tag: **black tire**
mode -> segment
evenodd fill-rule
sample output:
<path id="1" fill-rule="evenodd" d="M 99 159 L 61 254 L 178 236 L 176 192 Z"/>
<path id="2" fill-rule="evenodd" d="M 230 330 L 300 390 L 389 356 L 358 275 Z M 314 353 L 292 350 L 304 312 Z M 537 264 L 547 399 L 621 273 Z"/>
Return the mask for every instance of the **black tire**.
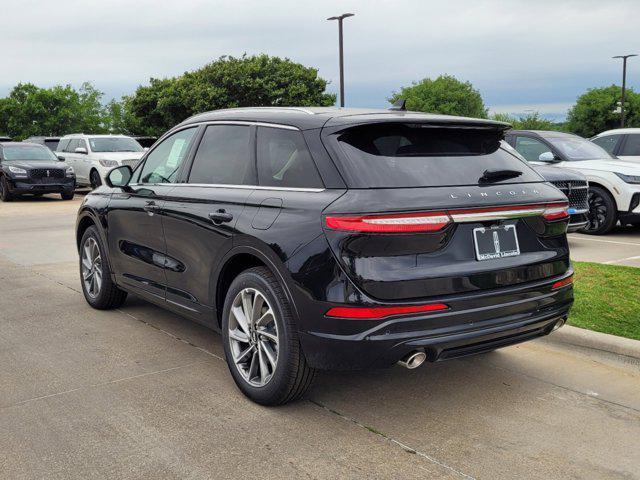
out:
<path id="1" fill-rule="evenodd" d="M 255 267 L 244 271 L 235 278 L 227 293 L 223 311 L 222 328 L 223 345 L 228 366 L 236 385 L 248 398 L 257 403 L 270 406 L 285 404 L 301 397 L 310 386 L 315 375 L 315 370 L 309 366 L 301 348 L 290 304 L 280 284 L 270 270 L 264 267 Z M 277 330 L 277 362 L 266 384 L 261 386 L 253 386 L 240 372 L 240 367 L 235 365 L 229 334 L 231 308 L 235 299 L 245 289 L 255 290 L 262 295 L 274 313 L 274 319 Z"/>
<path id="2" fill-rule="evenodd" d="M 9 202 L 13 200 L 13 196 L 10 191 L 9 188 L 8 183 L 5 177 L 3 176 L 1 177 L 0 178 L 0 199 L 4 202 Z"/>
<path id="3" fill-rule="evenodd" d="M 589 211 L 587 214 L 588 224 L 580 232 L 594 235 L 603 235 L 611 231 L 617 223 L 617 210 L 615 201 L 608 191 L 598 186 L 589 187 L 588 197 Z"/>
<path id="4" fill-rule="evenodd" d="M 62 192 L 61 195 L 62 200 L 71 200 L 74 198 L 75 192 L 74 190 L 67 192 Z"/>
<path id="5" fill-rule="evenodd" d="M 90 173 L 90 184 L 92 189 L 95 189 L 102 185 L 102 181 L 99 172 L 96 170 L 92 170 Z"/>
<path id="6" fill-rule="evenodd" d="M 90 226 L 84 233 L 80 245 L 80 262 L 79 262 L 81 286 L 86 300 L 93 308 L 101 310 L 113 309 L 122 305 L 126 299 L 127 293 L 117 287 L 111 278 L 111 272 L 109 266 L 108 261 L 101 261 L 101 285 L 97 294 L 93 295 L 89 292 L 83 274 L 83 250 L 89 239 L 93 239 L 98 248 L 101 259 L 106 259 L 106 251 L 99 234 L 95 226 Z"/>

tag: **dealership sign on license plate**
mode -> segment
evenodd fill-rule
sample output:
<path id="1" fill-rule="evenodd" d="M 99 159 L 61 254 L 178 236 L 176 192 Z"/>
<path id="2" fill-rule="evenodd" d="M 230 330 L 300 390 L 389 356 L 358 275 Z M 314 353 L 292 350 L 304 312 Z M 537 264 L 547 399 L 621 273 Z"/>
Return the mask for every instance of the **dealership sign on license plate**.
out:
<path id="1" fill-rule="evenodd" d="M 477 260 L 487 260 L 515 256 L 520 254 L 515 225 L 507 225 L 498 227 L 484 228 L 476 228 L 473 230 L 476 254 Z"/>

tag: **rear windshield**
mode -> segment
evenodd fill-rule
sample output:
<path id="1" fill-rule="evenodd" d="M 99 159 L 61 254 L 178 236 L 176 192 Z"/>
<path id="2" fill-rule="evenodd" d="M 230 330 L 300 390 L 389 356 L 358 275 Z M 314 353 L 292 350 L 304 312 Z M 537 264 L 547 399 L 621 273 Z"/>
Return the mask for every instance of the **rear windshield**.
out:
<path id="1" fill-rule="evenodd" d="M 487 130 L 476 128 L 445 128 L 422 124 L 376 124 L 354 127 L 339 134 L 338 142 L 345 155 L 342 163 L 351 188 L 378 188 L 477 185 L 486 170 L 515 170 L 523 173 L 516 177 L 493 180 L 493 183 L 541 182 L 541 177 L 523 162 L 500 147 L 501 133 L 493 129 Z"/>

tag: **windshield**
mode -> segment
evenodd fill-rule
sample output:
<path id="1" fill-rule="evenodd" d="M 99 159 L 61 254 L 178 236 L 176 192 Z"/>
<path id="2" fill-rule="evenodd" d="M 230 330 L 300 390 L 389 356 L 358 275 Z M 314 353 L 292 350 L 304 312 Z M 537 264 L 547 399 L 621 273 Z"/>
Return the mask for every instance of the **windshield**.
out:
<path id="1" fill-rule="evenodd" d="M 348 129 L 339 135 L 338 142 L 346 156 L 341 159 L 350 186 L 354 188 L 378 188 L 479 185 L 486 171 L 516 171 L 520 174 L 497 179 L 495 183 L 541 182 L 540 176 L 517 157 L 500 148 L 501 133 L 493 129 L 465 128 L 460 127 L 444 128 L 421 124 L 397 124 L 385 123 L 360 126 Z"/>
<path id="2" fill-rule="evenodd" d="M 556 148 L 570 161 L 590 160 L 599 159 L 615 158 L 601 147 L 585 139 L 578 137 L 547 137 L 546 140 L 552 144 Z"/>
<path id="3" fill-rule="evenodd" d="M 5 146 L 3 149 L 3 159 L 6 161 L 58 161 L 57 157 L 46 147 L 39 145 L 29 145 L 27 146 Z"/>
<path id="4" fill-rule="evenodd" d="M 143 148 L 137 141 L 132 138 L 126 137 L 96 137 L 88 139 L 93 152 L 142 152 Z"/>

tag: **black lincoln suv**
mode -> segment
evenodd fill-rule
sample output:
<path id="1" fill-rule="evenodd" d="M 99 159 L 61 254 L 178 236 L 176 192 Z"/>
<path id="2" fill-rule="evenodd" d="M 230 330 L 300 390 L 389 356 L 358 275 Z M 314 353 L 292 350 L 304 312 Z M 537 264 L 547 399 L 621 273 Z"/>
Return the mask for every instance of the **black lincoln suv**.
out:
<path id="1" fill-rule="evenodd" d="M 60 193 L 63 200 L 69 200 L 73 198 L 76 185 L 76 180 L 73 168 L 61 163 L 52 151 L 45 146 L 32 143 L 7 142 L 0 144 L 0 199 L 5 202 L 10 201 L 15 197 L 23 194 L 40 195 L 47 193 Z"/>
<path id="2" fill-rule="evenodd" d="M 110 171 L 106 184 L 87 195 L 78 215 L 77 232 L 82 289 L 88 303 L 99 310 L 118 307 L 130 292 L 221 332 L 229 370 L 240 389 L 254 401 L 272 406 L 295 399 L 308 388 L 317 369 L 353 369 L 387 367 L 399 362 L 406 367 L 480 353 L 545 335 L 564 324 L 573 301 L 572 272 L 566 235 L 568 198 L 500 144 L 508 125 L 499 122 L 397 111 L 320 108 L 248 108 L 216 111 L 193 116 L 168 132 L 148 151 L 133 172 L 128 165 Z"/>

